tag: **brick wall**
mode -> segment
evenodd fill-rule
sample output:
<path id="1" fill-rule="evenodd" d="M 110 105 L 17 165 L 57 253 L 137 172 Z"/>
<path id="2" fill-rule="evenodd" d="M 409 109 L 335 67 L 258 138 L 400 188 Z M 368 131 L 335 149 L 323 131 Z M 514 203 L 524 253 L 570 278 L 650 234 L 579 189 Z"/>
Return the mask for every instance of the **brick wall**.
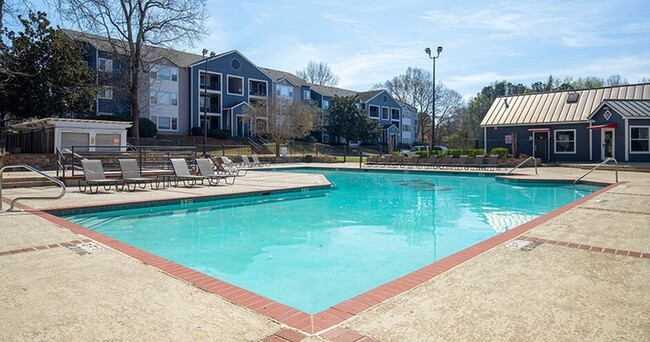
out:
<path id="1" fill-rule="evenodd" d="M 13 165 L 28 164 L 37 168 L 41 170 L 56 170 L 56 154 L 6 154 L 4 155 L 0 155 L 0 167 L 8 165 Z"/>

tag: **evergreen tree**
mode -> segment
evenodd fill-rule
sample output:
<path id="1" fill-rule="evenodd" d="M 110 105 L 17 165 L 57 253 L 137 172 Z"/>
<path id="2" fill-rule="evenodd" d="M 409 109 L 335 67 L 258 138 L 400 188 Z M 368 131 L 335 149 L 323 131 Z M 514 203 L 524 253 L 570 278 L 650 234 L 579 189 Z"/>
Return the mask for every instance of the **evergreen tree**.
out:
<path id="1" fill-rule="evenodd" d="M 332 98 L 329 108 L 329 123 L 327 130 L 330 135 L 346 139 L 348 143 L 354 141 L 361 141 L 368 142 L 377 140 L 381 133 L 381 129 L 376 121 L 369 118 L 365 110 L 360 110 L 358 96 L 337 97 Z"/>

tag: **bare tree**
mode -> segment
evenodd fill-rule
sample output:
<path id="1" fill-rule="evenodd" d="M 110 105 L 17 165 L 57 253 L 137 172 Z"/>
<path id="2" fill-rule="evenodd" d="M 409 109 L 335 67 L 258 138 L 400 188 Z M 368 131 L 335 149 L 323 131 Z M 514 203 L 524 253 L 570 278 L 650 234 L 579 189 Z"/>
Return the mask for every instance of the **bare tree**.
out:
<path id="1" fill-rule="evenodd" d="M 606 81 L 606 85 L 609 86 L 625 85 L 629 84 L 627 80 L 620 75 L 616 74 L 618 75 L 612 75 L 608 77 Z"/>
<path id="2" fill-rule="evenodd" d="M 261 135 L 268 136 L 275 144 L 276 157 L 280 155 L 280 145 L 291 139 L 302 138 L 306 136 L 314 129 L 317 119 L 316 113 L 317 109 L 305 103 L 285 99 L 276 97 L 269 97 L 267 101 L 260 101 L 256 102 L 250 107 L 246 109 L 246 113 L 252 116 L 256 123 L 257 127 L 257 133 Z"/>
<path id="3" fill-rule="evenodd" d="M 55 0 L 57 8 L 63 18 L 75 24 L 82 30 L 107 37 L 114 54 L 122 56 L 126 59 L 126 78 L 125 82 L 129 99 L 131 115 L 133 121 L 132 130 L 132 136 L 137 139 L 139 135 L 139 120 L 140 116 L 139 99 L 139 89 L 142 83 L 142 72 L 146 71 L 145 58 L 148 51 L 147 46 L 169 46 L 173 44 L 182 43 L 192 44 L 195 40 L 205 35 L 204 24 L 206 17 L 206 0 Z"/>
<path id="4" fill-rule="evenodd" d="M 296 75 L 301 78 L 307 82 L 314 84 L 326 86 L 336 86 L 339 82 L 340 78 L 332 72 L 330 68 L 327 63 L 320 62 L 310 61 L 305 69 L 296 71 Z"/>

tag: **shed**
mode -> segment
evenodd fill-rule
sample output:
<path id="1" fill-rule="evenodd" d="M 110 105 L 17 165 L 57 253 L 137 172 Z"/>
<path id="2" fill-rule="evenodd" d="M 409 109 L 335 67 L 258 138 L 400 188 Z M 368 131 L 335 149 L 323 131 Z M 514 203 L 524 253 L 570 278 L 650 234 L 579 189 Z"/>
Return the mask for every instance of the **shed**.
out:
<path id="1" fill-rule="evenodd" d="M 11 129 L 17 133 L 7 139 L 8 150 L 20 151 L 26 153 L 56 153 L 57 149 L 61 151 L 67 149 L 72 150 L 74 145 L 74 152 L 95 151 L 109 151 L 124 150 L 127 142 L 127 129 L 131 127 L 131 122 L 82 119 L 56 118 L 45 118 L 12 125 Z"/>

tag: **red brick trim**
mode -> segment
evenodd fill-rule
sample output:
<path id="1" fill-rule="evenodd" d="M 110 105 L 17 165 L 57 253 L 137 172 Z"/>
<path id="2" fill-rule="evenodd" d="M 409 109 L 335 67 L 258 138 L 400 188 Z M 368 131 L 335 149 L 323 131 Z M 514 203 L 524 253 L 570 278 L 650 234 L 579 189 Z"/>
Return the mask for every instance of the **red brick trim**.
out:
<path id="1" fill-rule="evenodd" d="M 351 342 L 368 342 L 377 341 L 373 339 L 356 331 L 341 327 L 336 327 L 319 335 L 319 336 L 327 341 L 338 342 L 350 341 Z"/>
<path id="2" fill-rule="evenodd" d="M 272 335 L 265 338 L 262 342 L 297 342 L 301 341 L 307 337 L 307 335 L 292 329 L 283 328 L 277 332 Z"/>
<path id="3" fill-rule="evenodd" d="M 338 304 L 324 311 L 311 315 L 215 278 L 209 276 L 150 253 L 40 210 L 29 210 L 34 214 L 71 231 L 96 241 L 154 267 L 172 276 L 185 281 L 208 292 L 216 294 L 227 300 L 255 311 L 281 323 L 308 334 L 316 334 L 339 324 L 374 306 L 409 290 L 503 243 L 516 238 L 543 223 L 581 205 L 597 196 L 618 186 L 618 184 L 612 184 L 571 203 L 456 253 L 397 279 Z M 268 337 L 269 341 L 283 341 L 284 337 L 275 334 Z M 363 341 L 372 341 L 362 335 Z M 339 339 L 343 341 L 350 339 Z"/>
<path id="4" fill-rule="evenodd" d="M 650 215 L 650 212 L 635 211 L 625 210 L 613 209 L 596 207 L 582 206 L 581 205 L 580 209 L 584 209 L 600 211 L 611 212 L 621 213 L 628 214 Z"/>
<path id="5" fill-rule="evenodd" d="M 27 252 L 34 252 L 32 251 L 51 249 L 61 247 L 65 247 L 75 245 L 79 245 L 83 243 L 93 242 L 89 239 L 83 239 L 81 240 L 75 240 L 64 242 L 56 243 L 48 245 L 37 246 L 33 246 L 7 251 L 0 251 L 0 256 L 16 254 Z"/>
<path id="6" fill-rule="evenodd" d="M 634 257 L 643 258 L 650 258 L 650 252 L 644 252 L 646 253 L 632 251 L 601 247 L 584 244 L 571 243 L 567 242 L 546 239 L 529 236 L 521 236 L 520 239 L 537 243 L 555 245 L 563 247 L 575 248 L 589 251 L 596 252 L 614 254 Z"/>

